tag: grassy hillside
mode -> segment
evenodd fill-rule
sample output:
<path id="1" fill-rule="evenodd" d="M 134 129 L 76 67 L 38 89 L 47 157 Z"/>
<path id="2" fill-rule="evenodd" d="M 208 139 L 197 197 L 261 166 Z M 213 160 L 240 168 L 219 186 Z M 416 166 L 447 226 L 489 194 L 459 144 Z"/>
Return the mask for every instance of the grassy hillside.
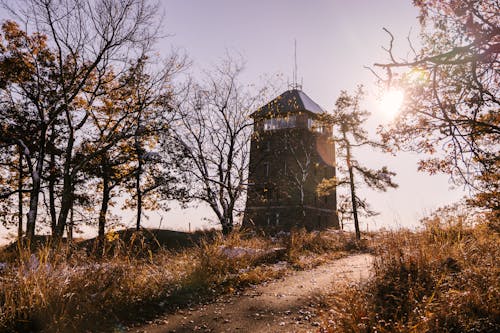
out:
<path id="1" fill-rule="evenodd" d="M 301 229 L 279 238 L 249 236 L 236 233 L 225 239 L 214 233 L 193 235 L 165 232 L 132 233 L 128 231 L 108 234 L 105 247 L 97 253 L 88 252 L 88 247 L 70 248 L 64 245 L 58 248 L 47 245 L 38 247 L 32 254 L 25 249 L 0 272 L 0 331 L 11 332 L 41 331 L 45 332 L 112 331 L 120 324 L 129 321 L 146 320 L 173 309 L 208 300 L 222 293 L 231 292 L 241 287 L 281 276 L 289 270 L 307 268 L 357 249 L 350 234 L 338 232 L 307 233 Z M 160 246 L 161 244 L 171 244 L 176 251 Z"/>
<path id="2" fill-rule="evenodd" d="M 373 278 L 367 285 L 348 287 L 340 294 L 328 296 L 325 302 L 328 315 L 325 315 L 324 332 L 500 332 L 500 238 L 498 232 L 490 227 L 496 223 L 482 223 L 473 227 L 465 227 L 460 220 L 444 224 L 438 219 L 428 219 L 425 230 L 418 232 L 410 232 L 404 231 L 378 234 L 377 256 L 374 267 Z"/>
<path id="3" fill-rule="evenodd" d="M 279 277 L 291 270 L 308 268 L 353 251 L 368 250 L 376 254 L 373 277 L 367 284 L 347 286 L 340 292 L 331 293 L 326 289 L 323 296 L 323 319 L 322 332 L 498 332 L 500 327 L 500 236 L 492 221 L 470 225 L 461 220 L 428 219 L 424 230 L 416 232 L 404 231 L 375 233 L 362 243 L 356 243 L 351 234 L 336 231 L 312 232 L 298 230 L 278 238 L 252 236 L 236 233 L 224 239 L 215 233 L 194 235 L 160 232 L 133 233 L 129 231 L 108 234 L 105 248 L 98 253 L 88 251 L 88 247 L 77 248 L 41 246 L 33 253 L 22 249 L 6 267 L 0 267 L 0 332 L 41 331 L 45 332 L 110 331 L 121 328 L 123 323 L 153 319 L 159 314 L 197 303 L 209 301 L 222 293 L 231 293 L 242 287 Z"/>

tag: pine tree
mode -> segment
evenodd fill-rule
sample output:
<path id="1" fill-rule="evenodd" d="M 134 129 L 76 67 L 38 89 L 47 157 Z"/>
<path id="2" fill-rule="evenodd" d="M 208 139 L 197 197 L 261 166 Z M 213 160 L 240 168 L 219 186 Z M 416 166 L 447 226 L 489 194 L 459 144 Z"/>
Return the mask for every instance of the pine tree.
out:
<path id="1" fill-rule="evenodd" d="M 361 212 L 369 216 L 376 214 L 370 207 L 367 201 L 359 196 L 358 176 L 367 187 L 377 190 L 385 191 L 389 188 L 396 188 L 397 186 L 391 178 L 396 174 L 389 170 L 385 166 L 377 170 L 368 168 L 360 164 L 359 160 L 355 158 L 355 149 L 361 147 L 367 147 L 383 148 L 381 144 L 369 138 L 367 132 L 363 127 L 369 115 L 367 111 L 361 110 L 360 105 L 363 94 L 362 88 L 360 86 L 354 95 L 349 95 L 346 91 L 342 91 L 335 104 L 335 110 L 330 114 L 324 114 L 321 119 L 326 125 L 333 126 L 333 139 L 336 145 L 337 155 L 337 168 L 340 176 L 335 178 L 325 179 L 319 184 L 317 189 L 318 195 L 327 195 L 331 190 L 337 186 L 348 186 L 349 188 L 356 238 L 360 240 L 359 214 Z"/>

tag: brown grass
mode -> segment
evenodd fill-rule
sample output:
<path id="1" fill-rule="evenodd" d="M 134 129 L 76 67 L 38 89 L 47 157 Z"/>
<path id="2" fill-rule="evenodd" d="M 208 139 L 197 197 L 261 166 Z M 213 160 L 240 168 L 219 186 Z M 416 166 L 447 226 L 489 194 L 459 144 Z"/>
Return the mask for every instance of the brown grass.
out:
<path id="1" fill-rule="evenodd" d="M 367 285 L 349 287 L 341 292 L 328 297 L 329 314 L 325 320 L 324 332 L 496 332 L 500 331 L 500 241 L 499 234 L 488 228 L 486 223 L 473 227 L 460 224 L 440 224 L 438 220 L 429 221 L 424 231 L 414 233 L 406 231 L 385 234 L 377 250 L 378 254 L 374 267 L 374 277 Z"/>
<path id="2" fill-rule="evenodd" d="M 367 251 L 366 239 L 357 243 L 352 233 L 348 233 L 337 230 L 332 230 L 307 232 L 305 229 L 296 229 L 291 232 L 289 236 L 285 239 L 285 243 L 288 261 L 296 268 L 301 269 L 311 268 L 331 259 L 339 258 L 349 252 Z"/>
<path id="3" fill-rule="evenodd" d="M 174 308 L 185 306 L 208 299 L 221 293 L 232 292 L 244 286 L 281 276 L 293 265 L 297 266 L 301 259 L 305 260 L 322 252 L 340 251 L 346 248 L 347 237 L 312 234 L 300 231 L 280 239 L 260 237 L 249 237 L 236 233 L 224 238 L 212 234 L 197 245 L 178 249 L 174 252 L 156 247 L 152 252 L 149 241 L 140 240 L 141 235 L 133 235 L 124 240 L 114 233 L 107 235 L 106 245 L 97 256 L 85 250 L 66 247 L 41 246 L 33 252 L 21 248 L 16 258 L 0 275 L 0 331 L 11 332 L 41 331 L 45 332 L 112 331 L 115 324 L 130 321 L 152 319 L 156 315 Z"/>

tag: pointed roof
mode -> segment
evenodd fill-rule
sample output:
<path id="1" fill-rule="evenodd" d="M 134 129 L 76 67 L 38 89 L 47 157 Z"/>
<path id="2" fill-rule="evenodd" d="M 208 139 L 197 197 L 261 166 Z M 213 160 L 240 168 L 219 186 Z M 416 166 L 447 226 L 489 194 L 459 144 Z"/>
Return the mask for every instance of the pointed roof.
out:
<path id="1" fill-rule="evenodd" d="M 302 91 L 297 89 L 293 89 L 286 91 L 265 105 L 259 108 L 258 110 L 251 114 L 251 117 L 263 117 L 274 116 L 280 114 L 287 114 L 302 111 L 309 112 L 315 114 L 320 114 L 326 111 L 321 107 Z"/>

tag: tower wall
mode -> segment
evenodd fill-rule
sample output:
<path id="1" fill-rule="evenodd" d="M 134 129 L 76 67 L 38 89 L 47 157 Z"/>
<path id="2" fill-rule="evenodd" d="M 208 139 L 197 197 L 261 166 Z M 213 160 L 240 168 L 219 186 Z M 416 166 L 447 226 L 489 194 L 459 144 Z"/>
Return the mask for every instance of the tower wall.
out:
<path id="1" fill-rule="evenodd" d="M 243 223 L 244 227 L 270 230 L 274 231 L 289 230 L 293 227 L 304 227 L 310 230 L 315 230 L 339 226 L 336 211 L 336 194 L 334 190 L 329 196 L 319 197 L 316 193 L 316 188 L 323 178 L 330 178 L 335 176 L 335 157 L 334 144 L 330 139 L 331 131 L 325 128 L 320 131 L 310 126 L 316 116 L 308 112 L 296 111 L 287 115 L 294 118 L 294 124 L 288 128 L 282 128 L 266 129 L 266 117 L 256 120 L 254 126 L 254 133 L 251 143 L 249 174 L 249 184 L 245 214 Z M 291 124 L 281 123 L 285 127 Z"/>

